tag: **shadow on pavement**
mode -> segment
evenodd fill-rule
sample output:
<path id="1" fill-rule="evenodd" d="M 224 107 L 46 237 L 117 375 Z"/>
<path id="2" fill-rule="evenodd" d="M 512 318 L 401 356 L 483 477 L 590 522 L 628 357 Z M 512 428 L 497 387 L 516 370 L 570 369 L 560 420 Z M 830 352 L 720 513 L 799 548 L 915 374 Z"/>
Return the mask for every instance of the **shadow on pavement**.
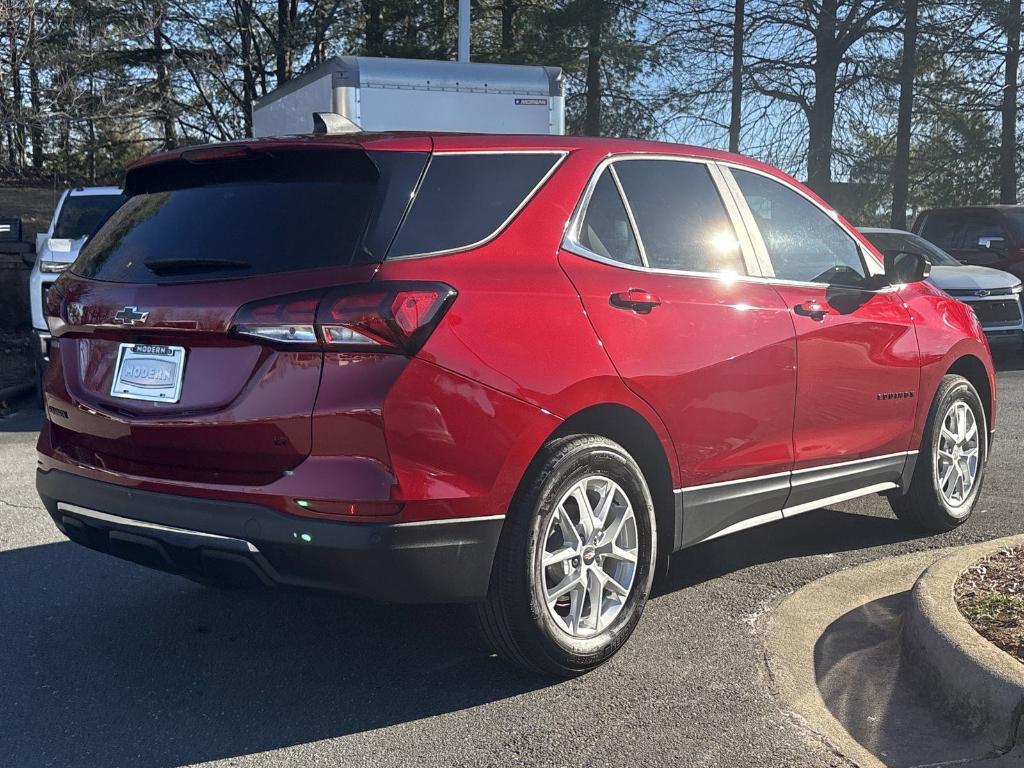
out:
<path id="1" fill-rule="evenodd" d="M 815 678 L 825 705 L 851 737 L 885 764 L 892 767 L 945 764 L 979 757 L 986 749 L 967 734 L 959 731 L 955 722 L 939 717 L 921 683 L 902 662 L 900 635 L 904 603 L 909 593 L 901 592 L 867 603 L 843 615 L 830 624 L 814 645 Z"/>
<path id="2" fill-rule="evenodd" d="M 921 538 L 893 517 L 880 517 L 856 514 L 830 509 L 823 509 L 713 540 L 682 551 L 673 556 L 668 576 L 655 585 L 655 595 L 660 595 L 707 581 L 756 565 L 797 557 L 851 551 Z"/>
<path id="3" fill-rule="evenodd" d="M 64 542 L 0 552 L 0 765 L 177 766 L 336 737 L 459 710 L 520 694 L 543 685 L 491 656 L 480 646 L 466 608 L 385 606 L 334 597 L 283 592 L 223 592 L 131 566 Z"/>
<path id="4" fill-rule="evenodd" d="M 36 402 L 34 395 L 22 398 L 10 404 L 13 412 L 7 416 L 0 417 L 0 433 L 15 433 L 38 432 L 43 422 L 42 411 Z"/>

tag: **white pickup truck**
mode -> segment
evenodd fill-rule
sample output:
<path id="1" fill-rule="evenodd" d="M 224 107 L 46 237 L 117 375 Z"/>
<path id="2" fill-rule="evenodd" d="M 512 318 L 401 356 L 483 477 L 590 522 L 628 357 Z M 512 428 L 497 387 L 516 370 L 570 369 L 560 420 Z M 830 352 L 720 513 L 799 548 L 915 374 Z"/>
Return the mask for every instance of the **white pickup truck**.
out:
<path id="1" fill-rule="evenodd" d="M 63 191 L 47 230 L 37 235 L 35 245 L 36 257 L 30 277 L 30 302 L 33 332 L 37 383 L 49 359 L 50 335 L 44 315 L 44 303 L 46 292 L 62 271 L 75 260 L 81 247 L 89 237 L 123 201 L 122 189 L 116 187 L 81 187 Z"/>

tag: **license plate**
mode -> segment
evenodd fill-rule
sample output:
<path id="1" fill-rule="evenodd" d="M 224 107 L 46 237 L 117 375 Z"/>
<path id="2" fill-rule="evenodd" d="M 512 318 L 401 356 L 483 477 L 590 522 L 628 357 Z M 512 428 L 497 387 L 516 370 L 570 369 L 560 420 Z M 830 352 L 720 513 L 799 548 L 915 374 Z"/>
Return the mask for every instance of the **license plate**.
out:
<path id="1" fill-rule="evenodd" d="M 179 401 L 185 358 L 185 348 L 177 346 L 138 344 L 120 344 L 111 392 L 111 396 L 130 399 L 175 403 Z"/>

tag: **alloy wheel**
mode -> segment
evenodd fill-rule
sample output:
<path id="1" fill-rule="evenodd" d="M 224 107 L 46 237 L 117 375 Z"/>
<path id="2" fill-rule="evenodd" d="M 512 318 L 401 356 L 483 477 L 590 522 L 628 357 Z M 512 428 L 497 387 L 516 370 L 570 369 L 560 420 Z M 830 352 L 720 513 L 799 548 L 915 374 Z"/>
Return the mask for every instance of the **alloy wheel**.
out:
<path id="1" fill-rule="evenodd" d="M 952 507 L 959 507 L 969 498 L 977 479 L 980 457 L 980 434 L 974 412 L 964 400 L 957 400 L 948 409 L 942 421 L 935 459 L 935 474 L 942 499 Z"/>
<path id="2" fill-rule="evenodd" d="M 538 585 L 547 611 L 558 627 L 573 637 L 589 637 L 602 632 L 619 616 L 633 588 L 639 551 L 638 533 L 633 507 L 627 495 L 615 481 L 599 475 L 592 475 L 574 483 L 548 514 L 544 524 L 543 548 L 540 554 L 542 575 Z"/>

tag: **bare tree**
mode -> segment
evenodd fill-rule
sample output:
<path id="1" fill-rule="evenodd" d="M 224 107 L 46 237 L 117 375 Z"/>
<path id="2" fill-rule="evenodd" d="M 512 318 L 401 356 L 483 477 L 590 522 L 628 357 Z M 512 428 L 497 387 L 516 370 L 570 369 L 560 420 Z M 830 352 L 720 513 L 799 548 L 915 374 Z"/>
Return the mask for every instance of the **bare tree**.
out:
<path id="1" fill-rule="evenodd" d="M 904 15 L 903 43 L 899 76 L 899 99 L 895 155 L 891 176 L 893 192 L 892 197 L 891 226 L 900 229 L 907 229 L 907 210 L 909 191 L 910 157 L 914 91 L 917 64 L 916 55 L 918 27 L 918 0 L 904 0 Z"/>
<path id="2" fill-rule="evenodd" d="M 1001 129 L 999 162 L 1000 202 L 1004 204 L 1017 204 L 1017 115 L 1018 75 L 1020 59 L 1021 13 L 1021 0 L 1007 0 L 1002 16 L 1004 37 L 1006 42 L 1003 67 L 1004 77 L 1001 108 Z"/>
<path id="3" fill-rule="evenodd" d="M 898 0 L 805 0 L 797 4 L 790 0 L 763 0 L 757 13 L 760 32 L 755 51 L 748 50 L 747 59 L 752 88 L 766 96 L 796 105 L 805 116 L 807 124 L 807 177 L 809 186 L 827 197 L 831 190 L 837 107 L 842 97 L 870 76 L 870 71 L 865 62 L 862 43 L 873 36 L 889 34 L 898 23 L 893 14 Z"/>
<path id="4" fill-rule="evenodd" d="M 742 115 L 745 15 L 745 0 L 735 0 L 733 17 L 732 38 L 731 96 L 730 109 L 729 138 L 729 151 L 736 153 L 740 152 L 740 139 Z"/>

